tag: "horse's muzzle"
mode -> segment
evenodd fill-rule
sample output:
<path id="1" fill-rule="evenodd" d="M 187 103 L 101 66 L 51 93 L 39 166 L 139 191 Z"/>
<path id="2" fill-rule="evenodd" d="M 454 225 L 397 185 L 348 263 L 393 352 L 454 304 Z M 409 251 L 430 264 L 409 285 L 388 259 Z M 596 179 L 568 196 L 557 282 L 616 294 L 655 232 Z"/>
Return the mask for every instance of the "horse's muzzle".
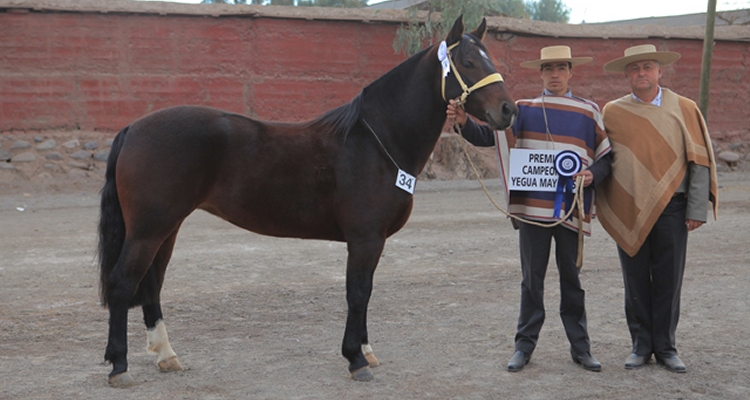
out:
<path id="1" fill-rule="evenodd" d="M 491 110 L 486 113 L 486 119 L 491 128 L 495 130 L 505 130 L 511 126 L 518 112 L 518 110 L 514 103 L 507 102 L 503 102 L 499 110 Z"/>

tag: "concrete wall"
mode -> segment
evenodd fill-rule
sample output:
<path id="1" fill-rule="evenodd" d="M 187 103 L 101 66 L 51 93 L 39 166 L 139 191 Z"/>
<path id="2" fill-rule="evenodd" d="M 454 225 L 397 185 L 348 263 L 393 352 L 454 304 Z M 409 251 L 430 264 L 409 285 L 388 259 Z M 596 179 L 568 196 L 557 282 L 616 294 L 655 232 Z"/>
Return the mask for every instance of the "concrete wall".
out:
<path id="1" fill-rule="evenodd" d="M 263 16 L 253 7 L 235 8 L 233 12 L 212 14 L 210 6 L 180 6 L 178 13 L 144 11 L 140 9 L 97 10 L 63 9 L 4 8 L 0 0 L 0 132 L 58 129 L 116 131 L 148 112 L 177 104 L 203 104 L 269 120 L 301 121 L 349 101 L 366 85 L 405 59 L 393 52 L 392 43 L 403 16 L 394 19 L 389 15 L 360 9 L 355 16 L 331 9 L 324 17 L 291 14 Z M 683 59 L 665 69 L 662 85 L 698 101 L 702 43 L 701 38 L 668 34 L 645 39 L 643 32 L 630 32 L 619 38 L 602 38 L 604 27 L 559 26 L 564 34 L 554 32 L 558 25 L 500 18 L 490 20 L 490 32 L 485 41 L 515 98 L 536 96 L 541 90 L 539 72 L 518 67 L 521 61 L 538 58 L 540 47 L 556 44 L 569 44 L 576 55 L 592 55 L 596 62 L 576 68 L 571 84 L 576 94 L 602 104 L 629 91 L 624 77 L 603 72 L 604 63 L 621 55 L 627 46 L 649 42 L 661 49 L 680 52 Z M 716 135 L 746 130 L 750 112 L 749 41 L 742 40 L 717 40 L 712 71 L 709 129 Z M 532 28 L 516 26 L 526 23 Z"/>

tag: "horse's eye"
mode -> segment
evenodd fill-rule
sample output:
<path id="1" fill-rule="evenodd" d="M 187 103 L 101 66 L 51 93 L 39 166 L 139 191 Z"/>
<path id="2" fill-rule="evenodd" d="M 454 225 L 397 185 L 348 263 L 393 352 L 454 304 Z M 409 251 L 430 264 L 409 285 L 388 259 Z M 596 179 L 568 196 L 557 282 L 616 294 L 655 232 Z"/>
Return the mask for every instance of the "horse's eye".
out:
<path id="1" fill-rule="evenodd" d="M 464 60 L 463 62 L 462 60 L 462 65 L 466 68 L 474 68 L 475 66 L 475 64 L 470 60 Z"/>

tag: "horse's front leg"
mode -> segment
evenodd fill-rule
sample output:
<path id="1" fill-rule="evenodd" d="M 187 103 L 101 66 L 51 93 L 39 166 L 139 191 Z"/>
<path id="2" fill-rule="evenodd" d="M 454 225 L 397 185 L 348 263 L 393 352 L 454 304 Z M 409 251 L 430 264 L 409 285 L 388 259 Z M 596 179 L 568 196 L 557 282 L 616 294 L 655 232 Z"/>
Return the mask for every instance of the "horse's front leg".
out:
<path id="1" fill-rule="evenodd" d="M 345 333 L 342 346 L 342 354 L 350 362 L 349 369 L 353 379 L 360 381 L 371 381 L 374 377 L 370 369 L 370 363 L 363 353 L 363 347 L 370 348 L 367 344 L 366 313 L 372 289 L 373 275 L 384 247 L 385 239 L 380 237 L 375 237 L 363 240 L 349 241 L 348 246 L 347 276 L 346 281 L 348 312 Z"/>
<path id="2" fill-rule="evenodd" d="M 361 342 L 361 347 L 363 354 L 369 363 L 369 367 L 374 368 L 380 365 L 379 361 L 375 355 L 373 350 L 369 342 L 367 327 L 367 309 L 365 309 L 365 314 L 363 318 L 363 323 L 362 327 L 363 331 Z"/>

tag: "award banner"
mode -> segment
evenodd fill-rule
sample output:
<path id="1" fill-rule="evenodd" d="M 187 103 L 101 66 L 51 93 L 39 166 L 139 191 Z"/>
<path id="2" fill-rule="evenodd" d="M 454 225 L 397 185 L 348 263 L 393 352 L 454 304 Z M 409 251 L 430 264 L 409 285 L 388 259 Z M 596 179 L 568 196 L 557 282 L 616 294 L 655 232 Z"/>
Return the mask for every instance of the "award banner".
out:
<path id="1" fill-rule="evenodd" d="M 544 191 L 555 192 L 557 189 L 559 176 L 555 166 L 555 159 L 560 150 L 547 150 L 521 149 L 511 148 L 510 153 L 508 184 L 508 190 L 525 191 Z"/>

